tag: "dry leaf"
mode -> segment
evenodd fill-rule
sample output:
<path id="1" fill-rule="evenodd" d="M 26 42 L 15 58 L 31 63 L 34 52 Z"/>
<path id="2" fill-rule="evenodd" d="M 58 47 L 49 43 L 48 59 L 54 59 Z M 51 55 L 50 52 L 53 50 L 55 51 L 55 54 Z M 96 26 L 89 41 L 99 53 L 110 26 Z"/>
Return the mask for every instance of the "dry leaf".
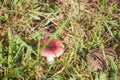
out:
<path id="1" fill-rule="evenodd" d="M 97 49 L 93 49 L 95 50 L 92 50 L 88 53 L 87 58 L 88 66 L 94 71 L 102 71 L 106 68 L 105 67 L 109 65 L 108 59 L 107 61 L 106 59 L 103 55 L 103 54 L 102 50 Z M 113 53 L 112 49 L 109 48 L 104 50 L 106 56 L 112 59 L 113 60 L 115 60 L 115 55 Z"/>

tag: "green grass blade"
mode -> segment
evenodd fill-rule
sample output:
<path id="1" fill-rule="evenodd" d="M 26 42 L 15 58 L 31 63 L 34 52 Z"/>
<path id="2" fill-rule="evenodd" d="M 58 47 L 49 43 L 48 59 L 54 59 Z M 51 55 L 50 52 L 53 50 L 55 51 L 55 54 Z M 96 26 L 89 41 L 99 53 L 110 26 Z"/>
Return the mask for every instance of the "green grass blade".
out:
<path id="1" fill-rule="evenodd" d="M 112 32 L 111 30 L 105 21 L 104 22 L 104 23 L 109 32 L 113 38 L 115 38 L 116 41 L 119 42 L 115 37 Z"/>
<path id="2" fill-rule="evenodd" d="M 117 66 L 113 60 L 108 57 L 108 59 L 110 63 L 110 73 L 111 77 L 110 75 L 110 80 L 118 80 L 117 76 L 118 72 L 118 70 Z"/>
<path id="3" fill-rule="evenodd" d="M 23 45 L 21 44 L 15 56 L 14 55 L 14 59 L 18 59 L 17 58 L 20 53 L 21 48 L 22 50 Z"/>
<path id="4" fill-rule="evenodd" d="M 31 46 L 30 46 L 25 42 L 18 36 L 16 36 L 16 41 L 17 41 L 25 47 L 27 47 L 27 49 L 36 55 L 37 55 L 35 51 L 33 50 Z"/>
<path id="5" fill-rule="evenodd" d="M 8 51 L 8 67 L 11 68 L 12 66 L 13 59 L 12 56 L 12 43 L 13 45 L 12 40 L 12 36 L 10 32 L 10 28 L 9 27 L 8 38 L 9 42 Z"/>
<path id="6" fill-rule="evenodd" d="M 104 72 L 100 72 L 99 80 L 108 80 L 106 78 L 106 74 Z"/>

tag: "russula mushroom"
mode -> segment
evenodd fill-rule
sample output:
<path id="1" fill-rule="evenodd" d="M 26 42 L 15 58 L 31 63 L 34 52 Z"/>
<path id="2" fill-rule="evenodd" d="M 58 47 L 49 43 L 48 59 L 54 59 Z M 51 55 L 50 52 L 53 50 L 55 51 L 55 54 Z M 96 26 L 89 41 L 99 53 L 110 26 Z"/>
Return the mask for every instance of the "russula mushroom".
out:
<path id="1" fill-rule="evenodd" d="M 54 62 L 54 58 L 57 57 L 61 56 L 63 54 L 64 50 L 64 45 L 57 39 L 52 39 L 46 46 L 42 51 L 41 49 L 41 56 L 42 56 L 46 57 L 49 64 L 52 64 Z M 44 40 L 43 38 L 40 42 L 41 45 L 45 45 L 43 44 L 47 43 L 48 39 L 46 37 Z"/>

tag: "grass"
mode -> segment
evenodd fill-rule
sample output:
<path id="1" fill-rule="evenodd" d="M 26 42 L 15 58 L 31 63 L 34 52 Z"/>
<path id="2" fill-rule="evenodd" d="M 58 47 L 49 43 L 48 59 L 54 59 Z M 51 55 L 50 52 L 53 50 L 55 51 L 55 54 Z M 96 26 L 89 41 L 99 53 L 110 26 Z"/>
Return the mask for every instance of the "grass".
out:
<path id="1" fill-rule="evenodd" d="M 105 80 L 109 79 L 114 80 L 119 80 L 120 70 L 119 60 L 119 55 L 120 49 L 115 49 L 115 44 L 120 45 L 120 19 L 119 15 L 120 11 L 119 2 L 116 0 L 103 0 L 96 2 L 92 2 L 86 3 L 79 0 L 69 0 L 66 2 L 59 2 L 59 0 L 54 1 L 36 0 L 5 0 L 0 2 L 0 57 L 0 80 L 11 80 L 9 79 L 26 80 Z M 105 48 L 113 48 L 115 53 L 115 56 L 118 57 L 115 62 L 110 59 L 110 67 L 99 73 L 97 73 L 89 69 L 87 64 L 86 57 L 90 50 L 94 49 L 98 48 L 103 50 L 103 53 Z M 55 62 L 50 65 L 48 64 L 45 57 L 40 57 L 40 52 L 48 43 L 52 38 L 57 38 L 62 41 L 65 46 L 65 51 L 63 55 L 59 58 L 55 58 Z M 43 38 L 45 38 L 50 36 L 49 40 L 44 47 L 40 47 L 39 41 Z"/>

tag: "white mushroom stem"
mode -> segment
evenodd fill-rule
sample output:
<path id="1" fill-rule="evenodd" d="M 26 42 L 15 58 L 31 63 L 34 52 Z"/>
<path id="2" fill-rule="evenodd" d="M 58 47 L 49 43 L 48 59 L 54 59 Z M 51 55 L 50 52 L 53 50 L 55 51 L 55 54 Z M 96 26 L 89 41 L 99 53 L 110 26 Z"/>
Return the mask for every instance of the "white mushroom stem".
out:
<path id="1" fill-rule="evenodd" d="M 47 57 L 47 61 L 50 65 L 51 64 L 54 62 L 54 57 Z"/>

